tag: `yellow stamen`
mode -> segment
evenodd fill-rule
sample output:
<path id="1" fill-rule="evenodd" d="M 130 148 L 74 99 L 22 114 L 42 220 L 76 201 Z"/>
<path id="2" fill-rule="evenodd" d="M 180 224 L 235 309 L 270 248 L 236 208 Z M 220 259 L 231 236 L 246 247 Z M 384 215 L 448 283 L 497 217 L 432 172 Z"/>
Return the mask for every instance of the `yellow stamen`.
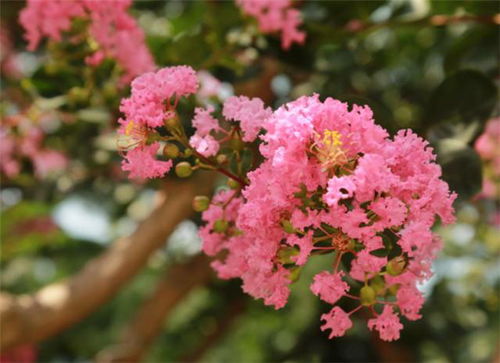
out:
<path id="1" fill-rule="evenodd" d="M 129 121 L 129 122 L 126 126 L 125 131 L 125 135 L 130 136 L 132 133 L 134 129 L 135 124 L 134 121 Z"/>
<path id="2" fill-rule="evenodd" d="M 329 146 L 333 143 L 333 146 L 340 146 L 342 145 L 342 141 L 340 139 L 341 135 L 338 131 L 334 131 L 326 129 L 323 133 L 323 139 L 322 141 L 324 145 Z"/>
<path id="3" fill-rule="evenodd" d="M 341 140 L 341 133 L 337 131 L 326 129 L 321 135 L 316 133 L 314 139 L 311 150 L 321 164 L 323 171 L 327 171 L 333 169 L 334 167 L 346 164 L 348 161 L 347 157 L 342 148 L 343 143 Z"/>

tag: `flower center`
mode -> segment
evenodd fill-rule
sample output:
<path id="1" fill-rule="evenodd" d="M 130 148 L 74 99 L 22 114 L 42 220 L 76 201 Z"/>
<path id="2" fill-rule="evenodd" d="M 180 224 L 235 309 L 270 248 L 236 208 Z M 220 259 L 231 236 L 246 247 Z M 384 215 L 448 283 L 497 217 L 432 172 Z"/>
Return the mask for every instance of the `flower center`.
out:
<path id="1" fill-rule="evenodd" d="M 117 145 L 118 143 L 118 151 L 128 151 L 137 147 L 146 145 L 148 140 L 148 129 L 143 125 L 137 123 L 133 121 L 129 121 L 125 127 L 124 134 L 119 135 Z"/>
<path id="2" fill-rule="evenodd" d="M 342 147 L 341 134 L 339 131 L 325 129 L 322 134 L 315 133 L 314 137 L 314 141 L 311 147 L 311 151 L 318 159 L 322 167 L 322 171 L 329 171 L 338 166 L 344 165 L 349 161 Z"/>

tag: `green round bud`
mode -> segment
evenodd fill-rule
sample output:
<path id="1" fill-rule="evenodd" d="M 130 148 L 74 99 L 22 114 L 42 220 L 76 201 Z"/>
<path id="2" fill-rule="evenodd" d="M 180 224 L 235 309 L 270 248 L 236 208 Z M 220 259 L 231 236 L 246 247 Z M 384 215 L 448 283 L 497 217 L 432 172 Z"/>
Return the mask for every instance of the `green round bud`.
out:
<path id="1" fill-rule="evenodd" d="M 369 286 L 372 287 L 377 295 L 381 295 L 385 289 L 385 282 L 382 276 L 378 275 L 377 275 L 370 281 Z"/>
<path id="2" fill-rule="evenodd" d="M 186 158 L 188 158 L 192 156 L 193 152 L 193 150 L 191 149 L 185 149 L 183 153 L 183 157 Z"/>
<path id="3" fill-rule="evenodd" d="M 238 189 L 240 187 L 240 183 L 233 179 L 229 178 L 228 177 L 227 184 L 231 189 Z"/>
<path id="4" fill-rule="evenodd" d="M 393 276 L 397 276 L 401 274 L 405 269 L 406 265 L 406 261 L 404 257 L 402 256 L 397 256 L 389 261 L 386 268 L 387 273 Z"/>
<path id="5" fill-rule="evenodd" d="M 111 82 L 106 82 L 103 86 L 102 90 L 103 96 L 109 99 L 113 99 L 114 98 L 118 95 L 116 85 Z"/>
<path id="6" fill-rule="evenodd" d="M 175 172 L 178 177 L 183 178 L 185 178 L 190 177 L 193 171 L 191 165 L 187 162 L 179 162 L 176 166 L 175 168 Z"/>
<path id="7" fill-rule="evenodd" d="M 172 143 L 166 143 L 163 149 L 163 154 L 166 158 L 171 159 L 177 158 L 179 156 L 180 152 L 178 146 Z"/>
<path id="8" fill-rule="evenodd" d="M 204 196 L 196 196 L 193 200 L 193 201 L 192 205 L 194 210 L 197 212 L 202 212 L 206 210 L 207 210 L 210 204 L 210 200 L 208 197 Z"/>
<path id="9" fill-rule="evenodd" d="M 178 128 L 180 125 L 178 118 L 179 117 L 174 116 L 164 121 L 164 124 L 167 129 L 170 130 Z"/>
<path id="10" fill-rule="evenodd" d="M 370 306 L 376 303 L 376 295 L 375 291 L 372 287 L 368 286 L 364 286 L 360 291 L 360 297 L 361 305 L 366 306 Z"/>
<path id="11" fill-rule="evenodd" d="M 79 87 L 73 87 L 69 90 L 68 95 L 68 99 L 70 102 L 77 103 L 82 103 L 88 100 L 89 96 L 89 92 L 87 89 Z"/>
<path id="12" fill-rule="evenodd" d="M 285 232 L 291 234 L 295 233 L 295 229 L 291 222 L 288 220 L 284 219 L 281 221 L 281 225 L 282 227 Z"/>
<path id="13" fill-rule="evenodd" d="M 219 154 L 218 156 L 217 154 L 216 160 L 218 164 L 223 165 L 227 163 L 228 162 L 228 158 L 227 155 L 223 154 Z"/>
<path id="14" fill-rule="evenodd" d="M 355 241 L 352 239 L 350 239 L 348 243 L 345 246 L 345 250 L 347 251 L 351 251 L 355 249 L 356 245 Z"/>
<path id="15" fill-rule="evenodd" d="M 229 225 L 228 221 L 227 221 L 223 219 L 219 219 L 214 222 L 213 228 L 214 232 L 219 233 L 224 233 L 227 229 Z"/>
<path id="16" fill-rule="evenodd" d="M 294 267 L 289 270 L 290 272 L 288 278 L 290 281 L 295 282 L 299 280 L 301 271 L 302 271 L 302 266 L 297 266 L 295 267 Z"/>
<path id="17" fill-rule="evenodd" d="M 395 285 L 391 285 L 388 289 L 389 293 L 393 296 L 395 296 L 397 293 L 400 287 L 400 284 L 393 284 Z"/>

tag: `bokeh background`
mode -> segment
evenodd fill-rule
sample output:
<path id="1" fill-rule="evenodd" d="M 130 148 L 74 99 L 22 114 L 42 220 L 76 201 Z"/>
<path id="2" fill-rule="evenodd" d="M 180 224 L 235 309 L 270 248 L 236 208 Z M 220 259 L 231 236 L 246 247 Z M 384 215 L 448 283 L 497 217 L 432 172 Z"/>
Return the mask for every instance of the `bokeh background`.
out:
<path id="1" fill-rule="evenodd" d="M 313 274 L 329 262 L 319 258 L 310 263 L 293 287 L 289 304 L 278 312 L 242 293 L 238 281 L 222 281 L 211 277 L 205 260 L 199 258 L 198 215 L 170 210 L 168 215 L 182 220 L 130 281 L 83 319 L 39 342 L 23 342 L 19 348 L 3 352 L 2 361 L 83 362 L 104 359 L 124 351 L 130 332 L 139 326 L 159 326 L 151 342 L 135 341 L 145 362 L 471 362 L 499 362 L 500 215 L 499 210 L 500 137 L 497 96 L 499 78 L 500 2 L 457 0 L 319 1 L 295 1 L 304 21 L 302 28 L 308 35 L 304 45 L 281 50 L 279 37 L 261 34 L 253 20 L 244 16 L 232 1 L 134 1 L 131 12 L 146 33 L 147 43 L 159 66 L 186 64 L 208 71 L 220 80 L 214 102 L 234 93 L 261 98 L 274 107 L 311 92 L 373 107 L 376 121 L 392 132 L 409 127 L 428 139 L 436 150 L 446 180 L 460 196 L 456 203 L 457 223 L 446 228 L 436 227 L 445 245 L 434 265 L 435 275 L 421 287 L 427 299 L 421 320 L 406 323 L 399 342 L 384 343 L 366 328 L 361 316 L 346 336 L 332 341 L 320 329 L 320 315 L 329 308 L 310 293 L 308 285 Z M 1 290 L 10 294 L 33 294 L 44 287 L 77 274 L 87 263 L 107 252 L 117 238 L 128 235 L 150 214 L 163 189 L 183 193 L 176 180 L 133 183 L 120 171 L 115 132 L 119 101 L 130 92 L 118 86 L 112 61 L 93 69 L 84 63 L 79 45 L 50 42 L 29 53 L 17 18 L 24 1 L 1 1 L 1 98 L 2 133 L 14 128 L 8 118 L 20 120 L 13 132 L 19 136 L 32 126 L 43 131 L 43 149 L 64 153 L 65 160 L 58 169 L 23 158 L 18 175 L 1 174 Z M 477 140 L 485 132 L 492 154 L 475 149 Z M 213 178 L 200 174 L 194 183 L 209 184 Z M 181 104 L 187 119 L 195 104 Z M 186 276 L 198 276 L 200 281 L 185 281 Z M 2 335 L 11 326 L 4 319 Z M 95 280 L 106 278 L 96 270 Z"/>

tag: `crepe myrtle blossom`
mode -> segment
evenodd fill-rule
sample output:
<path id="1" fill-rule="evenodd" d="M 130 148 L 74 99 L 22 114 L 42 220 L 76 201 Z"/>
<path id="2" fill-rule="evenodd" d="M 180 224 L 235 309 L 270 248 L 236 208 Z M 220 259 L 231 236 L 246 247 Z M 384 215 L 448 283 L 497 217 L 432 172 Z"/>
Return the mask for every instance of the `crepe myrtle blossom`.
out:
<path id="1" fill-rule="evenodd" d="M 475 149 L 483 161 L 484 169 L 484 173 L 483 184 L 481 193 L 477 196 L 480 198 L 498 199 L 500 194 L 500 147 L 497 142 L 500 138 L 500 117 L 488 121 L 485 130 L 476 141 L 475 145 Z"/>
<path id="2" fill-rule="evenodd" d="M 240 182 L 244 179 L 223 167 L 229 159 L 224 157 L 214 160 L 222 145 L 233 147 L 244 145 L 244 141 L 253 141 L 257 136 L 264 122 L 272 113 L 270 109 L 265 107 L 261 99 L 251 99 L 244 97 L 228 97 L 224 103 L 222 113 L 226 118 L 223 124 L 216 116 L 215 106 L 196 107 L 191 122 L 196 131 L 192 136 L 188 137 L 178 117 L 177 108 L 180 99 L 206 91 L 200 88 L 200 73 L 196 73 L 190 66 L 174 66 L 143 74 L 132 81 L 130 97 L 123 99 L 119 108 L 125 117 L 118 119 L 119 127 L 118 148 L 125 158 L 122 163 L 122 169 L 128 172 L 131 178 L 140 179 L 163 177 L 173 166 L 173 159 L 180 158 L 187 159 L 177 164 L 175 171 L 178 176 L 189 176 L 193 170 L 205 167 L 218 170 L 227 176 L 231 176 L 234 181 Z M 191 165 L 189 161 L 191 156 L 195 156 L 197 165 Z M 201 72 L 201 79 L 207 78 L 205 74 Z M 160 150 L 164 157 L 159 157 Z"/>
<path id="3" fill-rule="evenodd" d="M 350 105 L 331 98 L 321 101 L 318 95 L 300 98 L 273 111 L 260 100 L 239 96 L 229 97 L 221 107 L 195 107 L 192 122 L 196 132 L 188 138 L 176 112 L 177 99 L 196 93 L 196 76 L 192 68 L 180 66 L 146 74 L 133 81 L 131 97 L 123 101 L 121 109 L 125 116 L 120 122 L 120 132 L 131 140 L 123 166 L 133 177 L 161 177 L 173 164 L 173 159 L 185 159 L 174 166 L 178 176 L 189 176 L 194 169 L 204 168 L 217 171 L 228 177 L 228 189 L 221 190 L 210 200 L 205 195 L 194 198 L 193 207 L 202 214 L 205 223 L 200 230 L 204 253 L 215 257 L 212 265 L 221 279 L 240 278 L 245 292 L 278 309 L 287 303 L 291 284 L 300 277 L 301 268 L 315 255 L 332 255 L 331 267 L 316 274 L 311 282 L 310 291 L 333 308 L 322 316 L 322 330 L 330 330 L 329 338 L 342 336 L 352 326 L 351 315 L 361 309 L 367 309 L 372 316 L 367 328 L 378 331 L 381 338 L 388 341 L 398 339 L 402 328 L 400 317 L 416 320 L 424 300 L 416 285 L 431 276 L 431 264 L 441 246 L 440 239 L 430 230 L 438 220 L 445 225 L 454 221 L 452 204 L 456 196 L 441 179 L 441 170 L 428 143 L 410 130 L 402 130 L 392 137 L 374 122 L 369 106 Z M 345 311 L 338 305 L 350 299 L 356 304 L 353 310 Z M 156 160 L 155 155 L 161 143 L 166 161 Z"/>
<path id="4" fill-rule="evenodd" d="M 28 42 L 28 49 L 32 51 L 36 49 L 43 38 L 48 38 L 56 42 L 62 41 L 64 35 L 71 30 L 73 22 L 76 18 L 88 21 L 88 32 L 96 48 L 86 59 L 88 65 L 97 66 L 106 58 L 114 59 L 123 70 L 122 83 L 127 83 L 134 77 L 155 68 L 154 61 L 145 43 L 144 33 L 138 26 L 134 18 L 127 13 L 133 1 L 129 0 L 100 1 L 96 0 L 28 0 L 26 8 L 21 11 L 20 22 L 25 30 L 25 37 Z M 78 38 L 74 37 L 69 40 L 73 42 Z"/>
<path id="5" fill-rule="evenodd" d="M 290 48 L 293 43 L 303 44 L 306 36 L 304 32 L 297 29 L 302 23 L 300 12 L 296 9 L 292 8 L 292 0 L 236 0 L 236 4 L 240 7 L 243 13 L 256 19 L 260 31 L 265 34 L 272 33 L 281 33 L 281 40 L 282 48 L 286 50 Z"/>
<path id="6" fill-rule="evenodd" d="M 386 130 L 374 123 L 372 111 L 366 106 L 349 106 L 330 97 L 321 102 L 317 94 L 285 104 L 258 122 L 264 133 L 257 133 L 261 142 L 259 148 L 263 161 L 247 173 L 245 181 L 237 190 L 218 193 L 202 216 L 206 223 L 200 232 L 205 253 L 217 257 L 212 265 L 221 278 L 241 278 L 244 291 L 257 298 L 262 298 L 265 304 L 280 308 L 286 304 L 291 283 L 297 279 L 304 264 L 318 254 L 332 253 L 332 267 L 315 275 L 311 284 L 311 292 L 334 308 L 322 316 L 323 330 L 330 329 L 330 338 L 341 336 L 352 326 L 351 314 L 365 307 L 373 316 L 367 326 L 379 332 L 381 339 L 390 341 L 399 338 L 402 325 L 399 320 L 401 315 L 410 320 L 419 319 L 423 298 L 416 285 L 431 276 L 430 265 L 441 245 L 439 239 L 431 230 L 438 217 L 442 223 L 454 222 L 452 203 L 456 196 L 440 178 L 441 171 L 427 142 L 409 130 L 401 130 L 392 139 Z M 253 125 L 244 123 L 246 107 L 253 108 L 255 101 L 241 105 L 237 112 L 232 109 L 241 99 L 229 102 L 222 113 L 229 118 L 238 115 L 253 141 Z M 353 299 L 359 306 L 347 313 L 336 304 L 344 299 Z"/>
<path id="7" fill-rule="evenodd" d="M 60 151 L 51 148 L 47 146 L 45 140 L 47 136 L 46 129 L 56 120 L 60 120 L 65 121 L 63 115 L 57 112 L 53 111 L 42 110 L 35 106 L 32 106 L 18 113 L 4 117 L 0 126 L 0 174 L 5 177 L 12 179 L 18 176 L 22 171 L 25 160 L 29 160 L 34 174 L 37 179 L 44 179 L 59 174 L 68 166 L 69 162 L 67 156 Z"/>

